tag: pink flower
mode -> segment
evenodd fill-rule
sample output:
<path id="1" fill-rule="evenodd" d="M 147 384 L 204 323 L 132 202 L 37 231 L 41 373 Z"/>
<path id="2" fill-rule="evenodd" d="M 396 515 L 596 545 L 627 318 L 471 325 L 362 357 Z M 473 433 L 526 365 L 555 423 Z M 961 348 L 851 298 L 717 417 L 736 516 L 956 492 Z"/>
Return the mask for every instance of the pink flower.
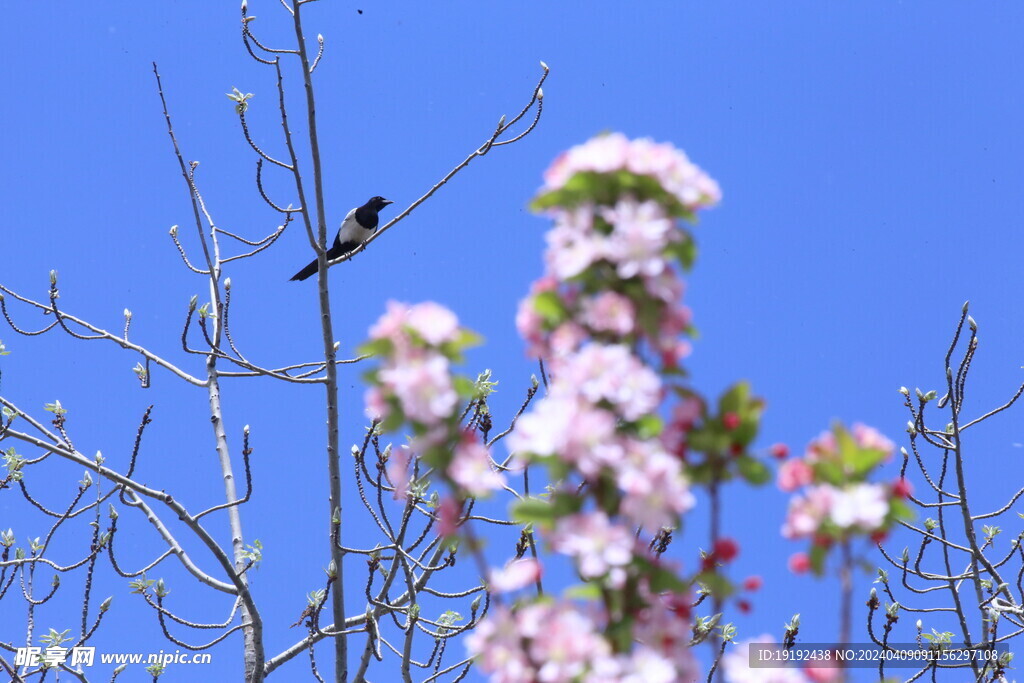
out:
<path id="1" fill-rule="evenodd" d="M 412 460 L 412 450 L 407 446 L 403 445 L 396 450 L 392 450 L 387 464 L 387 477 L 394 487 L 393 496 L 395 500 L 404 499 L 407 494 L 411 476 L 409 472 L 409 466 Z"/>
<path id="2" fill-rule="evenodd" d="M 832 431 L 823 431 L 816 439 L 812 440 L 808 446 L 804 456 L 808 463 L 815 463 L 823 459 L 827 459 L 834 456 L 838 448 L 835 436 Z"/>
<path id="3" fill-rule="evenodd" d="M 596 511 L 576 514 L 559 520 L 551 537 L 552 546 L 556 551 L 573 557 L 576 561 L 579 572 L 586 579 L 601 577 L 614 570 L 623 568 L 631 562 L 635 543 L 632 531 L 624 526 L 612 523 L 604 513 Z"/>
<path id="4" fill-rule="evenodd" d="M 479 497 L 485 496 L 492 491 L 501 489 L 505 481 L 504 475 L 492 468 L 488 448 L 472 434 L 465 434 L 459 443 L 455 448 L 452 460 L 448 467 L 448 473 L 459 487 L 470 496 Z"/>
<path id="5" fill-rule="evenodd" d="M 416 332 L 427 343 L 436 346 L 457 339 L 459 327 L 457 318 L 450 310 L 434 302 L 427 301 L 414 306 L 407 312 L 406 324 Z"/>
<path id="6" fill-rule="evenodd" d="M 801 487 L 811 484 L 814 477 L 812 468 L 803 459 L 795 458 L 794 459 L 785 461 L 779 468 L 778 473 L 778 485 L 781 490 L 785 492 L 792 492 Z"/>
<path id="7" fill-rule="evenodd" d="M 590 402 L 596 404 L 603 400 L 615 406 L 627 420 L 635 420 L 655 409 L 660 401 L 661 382 L 658 376 L 638 359 L 623 345 L 590 344 L 574 355 L 566 359 L 556 378 L 559 385 L 575 389 Z"/>
<path id="8" fill-rule="evenodd" d="M 585 144 L 575 146 L 558 157 L 549 169 L 544 173 L 545 189 L 550 190 L 561 188 L 574 174 L 584 171 L 610 172 L 624 167 L 629 149 L 629 140 L 619 132 L 607 135 L 601 135 L 591 139 Z"/>
<path id="9" fill-rule="evenodd" d="M 444 497 L 439 503 L 436 514 L 437 518 L 437 534 L 443 537 L 448 537 L 456 535 L 460 522 L 461 506 L 453 497 Z"/>
<path id="10" fill-rule="evenodd" d="M 828 485 L 822 485 L 808 489 L 805 495 L 792 497 L 790 501 L 785 522 L 782 528 L 782 535 L 789 539 L 810 537 L 816 532 L 826 517 L 830 514 L 836 489 Z"/>
<path id="11" fill-rule="evenodd" d="M 409 308 L 406 304 L 392 300 L 389 300 L 386 304 L 386 312 L 370 329 L 369 334 L 371 339 L 389 339 L 394 340 L 405 333 L 402 330 L 405 323 Z"/>
<path id="12" fill-rule="evenodd" d="M 732 431 L 738 428 L 741 422 L 740 417 L 735 413 L 729 412 L 722 415 L 722 423 L 724 428 L 728 431 Z"/>
<path id="13" fill-rule="evenodd" d="M 366 391 L 364 396 L 365 414 L 369 419 L 381 421 L 385 420 L 390 414 L 390 408 L 380 387 L 376 386 L 371 386 Z"/>
<path id="14" fill-rule="evenodd" d="M 679 516 L 694 506 L 695 500 L 689 488 L 689 483 L 679 460 L 664 452 L 653 442 L 629 441 L 627 445 L 627 458 L 618 469 L 618 485 L 624 494 L 620 510 L 632 524 L 650 529 L 674 526 Z"/>
<path id="15" fill-rule="evenodd" d="M 685 284 L 679 277 L 674 270 L 666 269 L 655 275 L 645 276 L 643 280 L 646 291 L 653 297 L 673 306 L 678 304 L 682 299 L 685 288 Z"/>
<path id="16" fill-rule="evenodd" d="M 887 458 L 892 454 L 895 449 L 894 443 L 884 436 L 878 430 L 860 423 L 852 425 L 851 432 L 858 445 L 862 448 L 878 450 L 884 452 Z"/>
<path id="17" fill-rule="evenodd" d="M 593 330 L 600 332 L 609 332 L 619 336 L 625 336 L 633 332 L 636 324 L 635 318 L 636 314 L 634 305 L 629 298 L 614 291 L 604 291 L 596 296 L 583 300 L 581 307 L 581 321 Z"/>
<path id="18" fill-rule="evenodd" d="M 606 257 L 615 264 L 619 276 L 626 279 L 639 275 L 657 276 L 668 267 L 664 249 L 674 236 L 674 224 L 660 205 L 652 201 L 639 203 L 625 198 L 619 201 L 614 208 L 604 208 L 601 212 L 603 217 L 615 227 L 608 241 Z"/>
<path id="19" fill-rule="evenodd" d="M 676 677 L 673 681 L 696 681 L 699 668 L 690 645 L 692 634 L 692 622 L 687 618 L 682 618 L 678 613 L 666 608 L 660 601 L 656 601 L 648 607 L 642 610 L 638 616 L 635 628 L 635 638 L 642 647 L 669 661 L 675 669 Z M 631 679 L 640 683 L 645 683 L 646 679 Z"/>
<path id="20" fill-rule="evenodd" d="M 593 229 L 594 209 L 592 205 L 586 204 L 570 210 L 559 210 L 556 214 L 556 223 L 546 235 L 547 247 L 545 254 L 545 260 L 549 273 L 563 281 L 573 278 L 604 257 L 607 251 L 606 238 Z"/>
<path id="21" fill-rule="evenodd" d="M 889 509 L 887 493 L 883 485 L 862 483 L 843 489 L 837 489 L 833 491 L 829 515 L 834 523 L 841 528 L 858 527 L 868 532 L 882 526 Z"/>
<path id="22" fill-rule="evenodd" d="M 808 679 L 814 683 L 836 683 L 843 679 L 843 670 L 837 666 L 822 666 L 818 667 L 808 666 L 804 666 L 804 672 Z"/>
<path id="23" fill-rule="evenodd" d="M 490 615 L 479 624 L 466 640 L 467 648 L 471 655 L 475 656 L 481 669 L 491 675 L 491 680 L 506 683 L 531 683 L 535 681 L 566 683 L 585 677 L 588 671 L 611 656 L 610 646 L 599 633 L 593 621 L 570 604 L 534 603 L 521 607 L 513 613 L 503 606 L 496 606 Z"/>
<path id="24" fill-rule="evenodd" d="M 378 375 L 385 390 L 390 390 L 398 398 L 404 412 L 408 418 L 427 425 L 449 418 L 459 399 L 452 385 L 448 359 L 438 353 L 419 353 L 406 359 L 403 363 L 383 368 Z"/>
<path id="25" fill-rule="evenodd" d="M 527 354 L 536 357 L 545 355 L 547 350 L 544 341 L 543 317 L 536 311 L 535 298 L 540 293 L 558 290 L 558 281 L 554 278 L 549 276 L 536 280 L 531 287 L 530 294 L 518 304 L 516 319 L 516 327 L 520 334 L 528 344 Z"/>
<path id="26" fill-rule="evenodd" d="M 533 410 L 520 418 L 508 440 L 510 450 L 521 457 L 531 453 L 539 456 L 556 455 L 580 468 L 585 476 L 595 476 L 604 466 L 621 461 L 623 450 L 615 436 L 616 419 L 611 413 L 582 402 L 576 397 L 554 394 L 541 400 Z"/>
<path id="27" fill-rule="evenodd" d="M 788 561 L 788 567 L 790 571 L 796 574 L 800 574 L 805 573 L 811 569 L 811 563 L 807 554 L 802 552 L 792 554 Z"/>
<path id="28" fill-rule="evenodd" d="M 690 161 L 684 153 L 667 143 L 656 143 L 649 139 L 630 140 L 619 132 L 595 137 L 582 145 L 575 146 L 558 157 L 544 174 L 545 190 L 560 189 L 574 175 L 579 172 L 607 173 L 619 170 L 627 170 L 632 173 L 656 178 L 667 191 L 675 195 L 682 204 L 692 210 L 712 205 L 720 200 L 721 192 L 716 182 Z"/>
<path id="29" fill-rule="evenodd" d="M 738 643 L 723 656 L 721 663 L 725 679 L 729 683 L 805 683 L 805 679 L 797 668 L 754 668 L 749 665 L 750 649 L 751 645 L 774 645 L 776 641 L 769 635 L 765 635 Z"/>
<path id="30" fill-rule="evenodd" d="M 587 678 L 588 683 L 675 683 L 679 681 L 696 681 L 700 678 L 698 668 L 694 659 L 690 657 L 689 668 L 680 668 L 670 659 L 650 648 L 638 645 L 630 654 L 623 654 L 597 661 L 591 673 Z M 687 647 L 681 650 L 686 653 L 690 652 Z"/>
<path id="31" fill-rule="evenodd" d="M 507 562 L 503 569 L 494 569 L 490 570 L 489 587 L 492 592 L 501 593 L 513 592 L 533 583 L 539 579 L 542 573 L 540 564 L 535 558 L 526 558 Z"/>
<path id="32" fill-rule="evenodd" d="M 515 320 L 516 327 L 520 335 L 527 343 L 527 355 L 534 357 L 541 357 L 545 354 L 543 319 L 536 309 L 533 294 L 520 301 Z"/>
<path id="33" fill-rule="evenodd" d="M 586 331 L 579 325 L 572 321 L 565 321 L 550 333 L 548 340 L 548 346 L 551 352 L 553 361 L 575 352 L 587 337 Z"/>
<path id="34" fill-rule="evenodd" d="M 475 655 L 482 670 L 493 675 L 490 680 L 500 683 L 532 683 L 535 679 L 535 672 L 523 648 L 519 628 L 514 615 L 505 606 L 499 605 L 470 632 L 466 640 L 466 646 L 471 655 Z"/>

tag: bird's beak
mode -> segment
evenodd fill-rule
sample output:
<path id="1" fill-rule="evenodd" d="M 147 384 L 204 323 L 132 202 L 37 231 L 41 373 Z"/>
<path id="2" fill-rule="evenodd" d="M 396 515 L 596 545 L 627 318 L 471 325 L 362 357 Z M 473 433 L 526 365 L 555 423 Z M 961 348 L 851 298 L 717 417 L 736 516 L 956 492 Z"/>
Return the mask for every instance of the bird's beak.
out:
<path id="1" fill-rule="evenodd" d="M 385 198 L 384 202 L 384 206 L 386 206 L 395 203 L 391 200 L 386 200 Z"/>

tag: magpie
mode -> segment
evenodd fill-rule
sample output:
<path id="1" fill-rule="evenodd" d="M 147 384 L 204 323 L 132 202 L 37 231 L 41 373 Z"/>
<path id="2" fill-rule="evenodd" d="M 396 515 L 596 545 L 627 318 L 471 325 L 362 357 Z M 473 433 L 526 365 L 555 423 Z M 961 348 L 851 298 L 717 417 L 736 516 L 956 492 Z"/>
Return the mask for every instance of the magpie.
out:
<path id="1" fill-rule="evenodd" d="M 328 261 L 341 257 L 352 251 L 368 239 L 378 226 L 378 212 L 385 207 L 393 202 L 380 196 L 374 196 L 363 205 L 348 212 L 339 229 L 332 246 L 328 249 L 326 256 Z M 318 268 L 316 258 L 313 261 L 293 276 L 290 281 L 303 281 L 316 273 Z"/>

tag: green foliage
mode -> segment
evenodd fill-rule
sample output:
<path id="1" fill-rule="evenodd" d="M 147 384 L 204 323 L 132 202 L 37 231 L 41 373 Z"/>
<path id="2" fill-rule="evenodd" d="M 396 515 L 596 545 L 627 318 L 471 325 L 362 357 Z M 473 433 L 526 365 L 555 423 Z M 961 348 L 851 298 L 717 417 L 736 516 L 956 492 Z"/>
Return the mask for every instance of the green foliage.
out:
<path id="1" fill-rule="evenodd" d="M 654 200 L 667 209 L 671 216 L 691 221 L 695 220 L 694 213 L 682 205 L 676 197 L 665 189 L 657 179 L 650 176 L 634 174 L 626 170 L 620 170 L 610 173 L 601 173 L 592 171 L 578 172 L 564 184 L 562 188 L 542 194 L 531 202 L 530 208 L 537 212 L 556 207 L 572 209 L 586 203 L 595 203 L 603 205 L 614 205 L 618 199 L 624 196 L 633 196 L 639 201 Z"/>

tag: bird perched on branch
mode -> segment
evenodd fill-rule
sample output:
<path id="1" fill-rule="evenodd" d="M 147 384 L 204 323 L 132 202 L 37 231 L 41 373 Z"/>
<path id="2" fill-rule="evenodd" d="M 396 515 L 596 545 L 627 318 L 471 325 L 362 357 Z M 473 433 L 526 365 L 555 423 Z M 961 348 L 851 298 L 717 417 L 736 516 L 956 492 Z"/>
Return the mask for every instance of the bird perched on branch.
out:
<path id="1" fill-rule="evenodd" d="M 350 211 L 341 224 L 332 246 L 328 249 L 326 256 L 328 261 L 344 256 L 365 242 L 377 229 L 379 220 L 378 212 L 385 207 L 393 202 L 380 196 L 374 196 L 363 205 Z M 317 259 L 313 261 L 293 276 L 291 281 L 301 281 L 306 279 L 317 272 Z"/>

